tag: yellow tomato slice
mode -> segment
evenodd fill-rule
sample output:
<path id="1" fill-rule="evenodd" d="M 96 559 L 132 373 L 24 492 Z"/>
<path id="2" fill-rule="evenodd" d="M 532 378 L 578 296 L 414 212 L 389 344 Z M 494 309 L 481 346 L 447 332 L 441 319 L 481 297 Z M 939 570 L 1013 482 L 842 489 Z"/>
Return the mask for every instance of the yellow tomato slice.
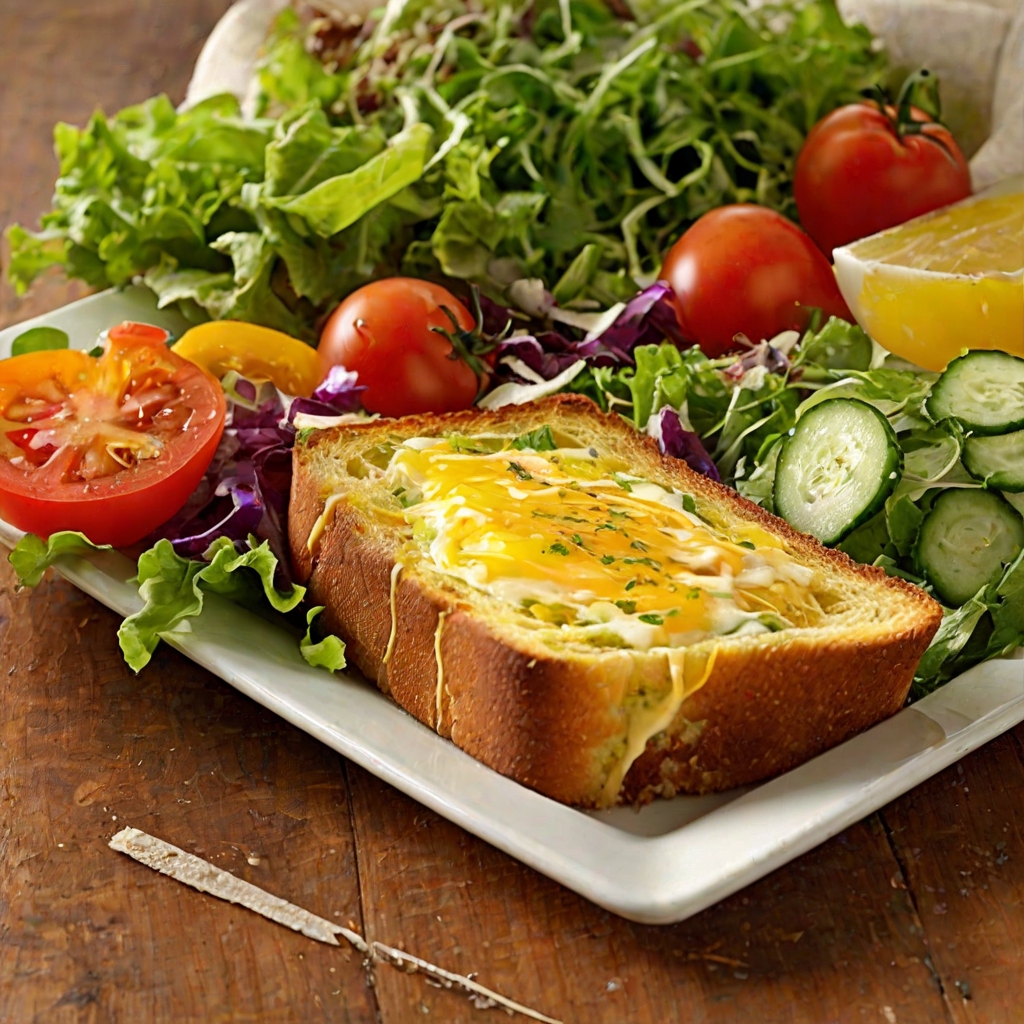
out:
<path id="1" fill-rule="evenodd" d="M 282 392 L 302 397 L 309 397 L 321 380 L 321 371 L 315 348 L 281 332 L 246 322 L 221 320 L 209 322 L 192 328 L 171 348 L 176 354 L 202 367 L 219 379 L 232 370 L 248 378 L 272 381 Z"/>

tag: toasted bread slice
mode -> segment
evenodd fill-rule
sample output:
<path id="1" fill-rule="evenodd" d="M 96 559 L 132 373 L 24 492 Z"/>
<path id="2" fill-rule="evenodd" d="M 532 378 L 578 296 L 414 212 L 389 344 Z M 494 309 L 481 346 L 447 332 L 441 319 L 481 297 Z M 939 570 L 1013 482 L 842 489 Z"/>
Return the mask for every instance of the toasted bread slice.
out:
<path id="1" fill-rule="evenodd" d="M 941 620 L 941 608 L 921 590 L 820 545 L 736 494 L 658 452 L 654 443 L 583 397 L 562 395 L 521 406 L 378 421 L 311 432 L 296 445 L 288 532 L 295 572 L 324 611 L 325 625 L 346 639 L 350 660 L 409 712 L 484 764 L 561 802 L 590 807 L 731 788 L 783 772 L 895 712 L 905 701 L 915 668 Z"/>

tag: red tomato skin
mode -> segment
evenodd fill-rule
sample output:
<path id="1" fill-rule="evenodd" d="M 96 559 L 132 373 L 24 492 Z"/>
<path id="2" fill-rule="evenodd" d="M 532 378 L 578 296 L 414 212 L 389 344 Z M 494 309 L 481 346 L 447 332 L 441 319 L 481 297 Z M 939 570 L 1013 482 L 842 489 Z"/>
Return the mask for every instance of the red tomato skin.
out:
<path id="1" fill-rule="evenodd" d="M 675 294 L 679 323 L 684 336 L 697 343 L 705 354 L 714 359 L 736 347 L 735 336 L 740 333 L 755 343 L 789 329 L 803 330 L 809 319 L 806 307 L 819 307 L 826 316 L 833 315 L 852 321 L 852 316 L 839 291 L 831 267 L 809 237 L 800 228 L 775 211 L 751 204 L 736 204 L 715 209 L 699 218 L 670 249 L 658 278 L 667 281 Z"/>
<path id="2" fill-rule="evenodd" d="M 441 307 L 450 308 L 463 330 L 473 330 L 475 320 L 463 304 L 446 289 L 430 282 L 411 278 L 390 278 L 372 282 L 349 295 L 334 311 L 324 327 L 318 349 L 323 375 L 335 364 L 358 373 L 358 383 L 368 388 L 361 396 L 365 409 L 391 417 L 430 412 L 445 413 L 472 407 L 480 386 L 476 375 L 463 359 L 456 357 L 448 339 L 430 328 L 439 327 L 451 332 L 454 325 Z"/>
<path id="3" fill-rule="evenodd" d="M 857 103 L 838 108 L 816 124 L 807 137 L 795 164 L 794 193 L 802 225 L 829 258 L 836 248 L 960 200 L 972 194 L 969 167 L 951 134 L 940 125 L 926 127 L 921 134 L 898 136 L 891 121 L 874 105 Z M 927 121 L 928 116 L 914 108 L 914 120 Z"/>
<path id="4" fill-rule="evenodd" d="M 118 478 L 101 478 L 88 484 L 36 480 L 0 457 L 0 517 L 19 529 L 45 537 L 63 530 L 80 531 L 94 543 L 127 546 L 139 541 L 176 513 L 185 503 L 200 482 L 215 453 L 223 431 L 226 412 L 225 396 L 218 382 L 198 367 L 179 359 L 183 367 L 173 378 L 196 413 L 173 453 L 169 468 L 166 463 L 146 465 Z M 41 352 L 13 358 L 17 360 L 37 359 L 41 369 L 66 355 L 62 352 Z M 136 337 L 121 339 L 128 346 L 148 343 Z M 14 360 L 0 361 L 0 379 L 7 367 Z M 66 354 L 81 359 L 82 353 L 70 351 Z"/>

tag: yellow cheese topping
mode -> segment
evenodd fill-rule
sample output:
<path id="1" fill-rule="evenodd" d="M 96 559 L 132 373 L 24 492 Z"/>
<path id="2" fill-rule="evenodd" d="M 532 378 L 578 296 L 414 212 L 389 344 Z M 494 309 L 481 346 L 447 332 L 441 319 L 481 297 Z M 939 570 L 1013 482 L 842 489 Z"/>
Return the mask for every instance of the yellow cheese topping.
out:
<path id="1" fill-rule="evenodd" d="M 755 524 L 738 522 L 727 537 L 700 519 L 689 496 L 631 476 L 623 460 L 591 449 L 515 450 L 510 439 L 494 440 L 481 450 L 467 450 L 465 439 L 415 439 L 398 448 L 386 472 L 388 484 L 404 504 L 415 542 L 431 566 L 503 601 L 543 627 L 574 627 L 628 647 L 681 646 L 715 635 L 739 631 L 754 632 L 806 624 L 820 612 L 807 589 L 814 573 L 793 561 L 776 538 Z"/>

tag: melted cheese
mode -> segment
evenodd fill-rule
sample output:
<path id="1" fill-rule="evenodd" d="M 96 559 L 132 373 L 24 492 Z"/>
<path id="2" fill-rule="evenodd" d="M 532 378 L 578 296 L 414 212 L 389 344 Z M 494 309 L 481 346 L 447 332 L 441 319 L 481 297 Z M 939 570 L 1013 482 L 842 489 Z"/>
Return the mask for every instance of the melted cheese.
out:
<path id="1" fill-rule="evenodd" d="M 687 667 L 688 650 L 673 649 L 666 652 L 671 684 L 668 692 L 659 700 L 650 705 L 643 704 L 633 710 L 629 715 L 624 753 L 609 773 L 604 789 L 604 799 L 612 803 L 618 794 L 628 770 L 645 749 L 649 740 L 669 728 L 685 700 L 704 685 L 712 673 L 718 650 L 713 650 L 705 662 L 703 668 L 698 677 L 697 666 Z"/>
<path id="2" fill-rule="evenodd" d="M 388 642 L 381 663 L 385 665 L 389 662 L 393 652 L 397 634 L 397 614 L 396 601 L 398 580 L 403 567 L 402 562 L 396 562 L 392 568 L 390 576 L 390 587 L 389 600 L 391 624 Z"/>
<path id="3" fill-rule="evenodd" d="M 741 628 L 749 621 L 754 629 L 768 629 L 758 618 L 772 611 L 789 624 L 805 610 L 812 571 L 794 563 L 777 538 L 753 523 L 738 523 L 727 537 L 687 509 L 684 494 L 627 475 L 623 460 L 588 449 L 468 451 L 443 439 L 418 439 L 396 451 L 385 475 L 388 486 L 412 502 L 405 512 L 416 545 L 432 567 L 496 598 L 543 626 L 576 628 L 592 634 L 614 633 L 620 645 L 643 649 L 657 646 L 678 647 Z"/>
<path id="4" fill-rule="evenodd" d="M 314 523 L 307 541 L 307 550 L 313 554 L 325 530 L 333 519 L 336 507 L 343 499 L 345 495 L 333 494 L 327 498 L 323 511 Z"/>
<path id="5" fill-rule="evenodd" d="M 436 712 L 435 719 L 435 729 L 440 732 L 442 723 L 443 705 L 443 690 L 444 676 L 441 645 L 444 623 L 449 613 L 448 609 L 439 612 L 434 641 L 434 649 L 436 665 L 436 681 L 435 708 Z"/>

